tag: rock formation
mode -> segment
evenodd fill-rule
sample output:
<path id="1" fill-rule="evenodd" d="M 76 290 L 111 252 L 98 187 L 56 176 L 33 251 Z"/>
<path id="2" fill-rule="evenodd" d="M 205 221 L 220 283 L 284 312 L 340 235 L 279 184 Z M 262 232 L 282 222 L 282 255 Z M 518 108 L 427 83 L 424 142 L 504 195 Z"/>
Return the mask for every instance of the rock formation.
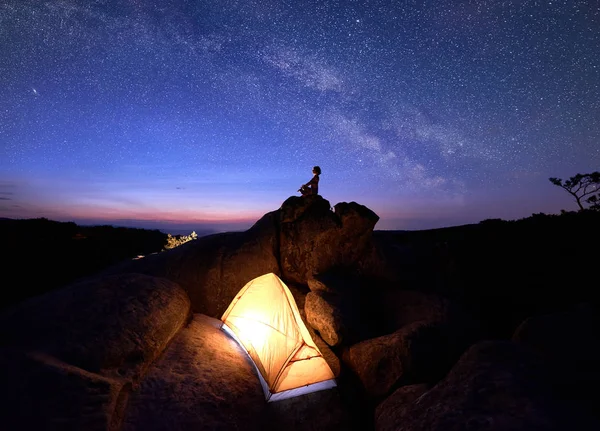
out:
<path id="1" fill-rule="evenodd" d="M 590 430 L 594 429 L 588 419 L 566 409 L 552 398 L 551 376 L 542 359 L 530 349 L 511 341 L 487 341 L 472 346 L 462 357 L 445 379 L 413 401 L 399 396 L 382 404 L 376 411 L 376 431 L 434 431 L 466 429 L 471 430 L 558 430 L 565 429 Z"/>
<path id="2" fill-rule="evenodd" d="M 308 276 L 337 266 L 352 267 L 366 251 L 372 231 L 378 219 L 377 215 L 364 206 L 354 203 L 339 203 L 332 212 L 329 202 L 318 195 L 301 198 L 292 196 L 282 204 L 281 208 L 265 215 L 247 231 L 218 234 L 191 241 L 174 249 L 123 264 L 106 271 L 107 274 L 132 272 L 167 278 L 183 287 L 189 295 L 194 312 L 206 314 L 212 317 L 220 317 L 236 294 L 249 280 L 270 272 L 280 275 L 287 282 L 306 284 Z"/>
<path id="3" fill-rule="evenodd" d="M 136 388 L 145 371 L 162 352 L 178 331 L 186 324 L 190 316 L 190 302 L 184 291 L 177 285 L 167 280 L 136 274 L 123 274 L 89 280 L 24 302 L 0 315 L 0 344 L 3 374 L 2 399 L 11 401 L 2 404 L 3 425 L 14 424 L 6 429 L 118 429 L 129 392 Z"/>
<path id="4" fill-rule="evenodd" d="M 199 429 L 236 429 L 259 430 L 263 427 L 265 404 L 264 394 L 257 380 L 256 372 L 244 351 L 220 329 L 218 320 L 196 314 L 192 322 L 177 335 L 164 355 L 152 365 L 137 391 L 130 396 L 129 404 L 124 420 L 123 431 L 158 429 L 172 430 Z"/>
<path id="5" fill-rule="evenodd" d="M 597 409 L 600 398 L 597 389 L 600 384 L 600 319 L 597 306 L 589 303 L 583 303 L 563 311 L 530 317 L 523 322 L 516 330 L 512 339 L 532 347 L 540 353 L 551 368 L 560 371 L 555 373 L 552 378 L 553 385 L 566 401 L 580 405 L 595 413 L 600 419 L 600 413 Z"/>
<path id="6" fill-rule="evenodd" d="M 164 428 L 229 429 L 263 429 L 264 397 L 255 373 L 244 353 L 205 315 L 219 318 L 238 291 L 250 280 L 265 273 L 288 274 L 290 282 L 306 283 L 307 276 L 334 266 L 351 266 L 367 243 L 378 216 L 358 204 L 338 204 L 334 213 L 327 202 L 318 196 L 302 200 L 289 198 L 280 209 L 267 214 L 247 231 L 213 235 L 192 241 L 169 251 L 122 263 L 98 275 L 22 303 L 0 314 L 0 361 L 3 366 L 2 411 L 3 424 L 12 429 L 99 429 L 106 430 Z M 295 429 L 348 429 L 350 416 L 336 391 L 329 393 L 309 396 L 302 407 L 304 416 L 314 419 L 296 424 Z M 270 429 L 290 428 L 285 406 L 297 405 L 297 399 L 271 408 Z M 310 332 L 336 376 L 340 375 L 340 360 L 309 326 Z M 304 317 L 305 294 L 292 286 Z M 326 421 L 318 420 L 317 416 L 335 411 L 339 413 Z"/>
<path id="7" fill-rule="evenodd" d="M 356 202 L 336 204 L 331 212 L 330 203 L 319 195 L 306 198 L 291 197 L 283 203 L 281 210 L 280 225 L 280 259 L 283 279 L 304 284 L 312 276 L 337 267 L 351 268 L 357 264 L 367 251 L 373 229 L 379 218 L 374 212 Z"/>
<path id="8" fill-rule="evenodd" d="M 107 274 L 132 272 L 167 278 L 182 287 L 188 294 L 191 301 L 193 312 L 220 318 L 237 292 L 250 280 L 266 273 L 280 274 L 277 253 L 277 231 L 278 211 L 264 215 L 253 227 L 246 231 L 216 234 L 191 241 L 173 249 L 122 264 L 107 271 Z"/>
<path id="9" fill-rule="evenodd" d="M 4 429 L 146 430 L 150 429 L 345 430 L 351 429 L 404 430 L 521 430 L 600 429 L 591 415 L 596 405 L 600 363 L 597 309 L 590 303 L 561 313 L 533 316 L 522 323 L 509 341 L 484 341 L 478 324 L 456 296 L 445 296 L 444 290 L 418 289 L 425 279 L 434 280 L 413 257 L 413 248 L 372 233 L 379 216 L 355 202 L 334 205 L 319 196 L 289 197 L 280 208 L 265 215 L 247 231 L 211 235 L 158 254 L 120 264 L 95 276 L 0 312 L 0 415 Z M 219 328 L 219 319 L 239 290 L 250 280 L 271 271 L 281 277 L 289 287 L 309 331 L 338 380 L 339 388 L 267 405 L 257 375 L 246 353 Z M 421 258 L 429 256 L 425 246 Z"/>

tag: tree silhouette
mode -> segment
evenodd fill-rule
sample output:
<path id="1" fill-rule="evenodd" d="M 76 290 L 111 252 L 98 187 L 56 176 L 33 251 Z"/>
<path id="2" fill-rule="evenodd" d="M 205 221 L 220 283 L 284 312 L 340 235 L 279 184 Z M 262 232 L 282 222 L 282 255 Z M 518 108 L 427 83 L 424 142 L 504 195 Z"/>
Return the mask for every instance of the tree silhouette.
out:
<path id="1" fill-rule="evenodd" d="M 564 181 L 558 178 L 549 178 L 549 181 L 565 190 L 574 197 L 578 206 L 581 211 L 585 209 L 581 201 L 587 196 L 590 196 L 585 201 L 590 205 L 589 209 L 600 210 L 600 172 L 597 171 L 589 174 L 577 174 Z"/>

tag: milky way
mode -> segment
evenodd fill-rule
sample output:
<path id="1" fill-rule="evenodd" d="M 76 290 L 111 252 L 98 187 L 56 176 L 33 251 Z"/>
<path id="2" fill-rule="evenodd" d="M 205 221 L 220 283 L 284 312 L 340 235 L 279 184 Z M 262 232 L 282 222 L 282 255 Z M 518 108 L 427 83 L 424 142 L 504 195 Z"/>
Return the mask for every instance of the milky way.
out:
<path id="1" fill-rule="evenodd" d="M 486 218 L 516 219 L 534 213 L 576 209 L 568 195 L 548 181 L 549 177 L 567 177 L 600 169 L 600 4 L 588 1 L 305 1 L 161 0 L 47 1 L 5 0 L 0 6 L 0 217 L 43 217 L 84 222 L 150 220 L 196 224 L 224 221 L 243 227 L 277 207 L 311 177 L 312 165 L 322 167 L 320 193 L 333 204 L 352 200 L 368 206 L 381 216 L 378 229 L 428 228 L 476 222 Z"/>

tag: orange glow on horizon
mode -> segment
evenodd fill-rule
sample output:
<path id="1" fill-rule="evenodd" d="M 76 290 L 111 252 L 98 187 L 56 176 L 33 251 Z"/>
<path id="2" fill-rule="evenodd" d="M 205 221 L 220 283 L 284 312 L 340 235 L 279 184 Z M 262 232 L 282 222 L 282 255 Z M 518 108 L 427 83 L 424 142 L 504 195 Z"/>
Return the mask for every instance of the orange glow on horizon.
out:
<path id="1" fill-rule="evenodd" d="M 62 218 L 87 219 L 113 221 L 122 220 L 138 220 L 144 222 L 156 222 L 176 224 L 186 224 L 195 223 L 199 224 L 208 223 L 252 223 L 257 221 L 267 212 L 230 210 L 212 211 L 204 211 L 184 210 L 172 211 L 152 209 L 152 208 L 136 210 L 132 209 L 124 209 L 78 205 L 74 205 L 51 212 L 57 216 Z"/>

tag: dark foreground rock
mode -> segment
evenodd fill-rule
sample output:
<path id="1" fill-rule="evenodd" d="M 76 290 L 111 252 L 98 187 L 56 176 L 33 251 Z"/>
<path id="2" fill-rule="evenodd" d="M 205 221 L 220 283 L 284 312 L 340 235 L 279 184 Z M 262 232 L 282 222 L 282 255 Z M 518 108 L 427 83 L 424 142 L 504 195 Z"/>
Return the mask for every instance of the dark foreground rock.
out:
<path id="1" fill-rule="evenodd" d="M 351 429 L 350 414 L 342 401 L 337 388 L 292 399 L 267 404 L 255 369 L 247 355 L 238 344 L 220 329 L 221 321 L 197 313 L 189 326 L 178 334 L 163 356 L 153 364 L 138 390 L 131 395 L 123 427 L 123 431 L 170 430 L 299 430 L 342 430 Z"/>
<path id="2" fill-rule="evenodd" d="M 451 348 L 447 342 L 447 336 L 440 324 L 420 321 L 406 326 L 391 334 L 363 341 L 352 346 L 345 352 L 343 357 L 344 361 L 359 378 L 368 396 L 378 400 L 387 395 L 397 386 L 411 384 L 437 381 L 453 364 L 452 359 L 448 352 Z"/>
<path id="3" fill-rule="evenodd" d="M 0 414 L 3 429 L 86 430 L 119 430 L 129 394 L 134 390 L 150 364 L 159 356 L 190 316 L 190 305 L 188 297 L 180 287 L 167 280 L 136 274 L 123 274 L 82 282 L 26 301 L 0 314 Z"/>
<path id="4" fill-rule="evenodd" d="M 349 411 L 338 389 L 334 388 L 329 390 L 316 392 L 302 396 L 267 404 L 268 419 L 264 429 L 271 431 L 328 431 L 363 430 L 354 419 L 353 412 Z"/>
<path id="5" fill-rule="evenodd" d="M 366 280 L 350 271 L 336 267 L 325 272 L 312 275 L 307 281 L 310 292 L 306 295 L 305 311 L 309 325 L 317 331 L 330 346 L 347 346 L 382 334 L 378 319 L 379 307 L 374 306 L 374 296 L 373 291 L 377 288 L 371 280 Z"/>
<path id="6" fill-rule="evenodd" d="M 163 356 L 153 364 L 140 387 L 130 398 L 128 410 L 124 422 L 123 430 L 173 430 L 261 430 L 263 425 L 266 401 L 256 372 L 244 350 L 220 329 L 221 321 L 197 314 L 189 326 L 179 333 Z"/>
<path id="7" fill-rule="evenodd" d="M 422 395 L 428 391 L 429 387 L 425 384 L 415 384 L 400 387 L 381 403 L 377 407 L 375 411 L 375 417 L 384 420 L 388 417 L 393 417 L 397 415 L 401 409 L 406 408 L 411 403 L 418 399 Z"/>
<path id="8" fill-rule="evenodd" d="M 597 306 L 583 303 L 564 311 L 536 316 L 528 318 L 516 329 L 513 339 L 531 346 L 540 352 L 549 365 L 560 372 L 555 373 L 552 380 L 554 385 L 567 402 L 575 403 L 586 407 L 600 417 L 598 409 L 600 398 L 598 391 L 600 384 L 600 318 Z"/>
<path id="9" fill-rule="evenodd" d="M 550 381 L 555 373 L 546 368 L 540 356 L 530 348 L 518 343 L 507 341 L 486 341 L 474 345 L 466 352 L 444 380 L 412 402 L 385 402 L 376 410 L 376 431 L 509 430 L 563 430 L 567 429 L 592 430 L 599 426 L 588 416 L 582 415 L 580 411 L 572 411 L 565 405 L 557 402 L 553 395 Z"/>
<path id="10" fill-rule="evenodd" d="M 190 302 L 184 291 L 177 285 L 167 280 L 138 274 L 123 274 L 88 280 L 29 300 L 0 314 L 0 347 L 10 348 L 46 355 L 79 368 L 111 378 L 124 379 L 136 382 L 148 366 L 164 349 L 172 338 L 184 325 L 190 316 Z"/>
<path id="11" fill-rule="evenodd" d="M 368 339 L 350 346 L 344 355 L 344 360 L 357 375 L 361 381 L 368 395 L 376 400 L 387 395 L 398 386 L 422 383 L 435 384 L 446 375 L 461 355 L 479 337 L 479 330 L 474 320 L 458 306 L 447 299 L 437 295 L 411 291 L 387 289 L 373 294 L 378 297 L 381 313 L 378 317 L 381 321 L 380 325 L 386 335 Z M 320 291 L 310 294 L 320 294 Z"/>
<path id="12" fill-rule="evenodd" d="M 52 430 L 61 431 L 66 430 L 119 431 L 128 395 L 131 390 L 131 385 L 123 379 L 108 378 L 65 363 L 50 356 L 10 349 L 0 349 L 0 407 L 1 429 L 6 430 Z"/>

